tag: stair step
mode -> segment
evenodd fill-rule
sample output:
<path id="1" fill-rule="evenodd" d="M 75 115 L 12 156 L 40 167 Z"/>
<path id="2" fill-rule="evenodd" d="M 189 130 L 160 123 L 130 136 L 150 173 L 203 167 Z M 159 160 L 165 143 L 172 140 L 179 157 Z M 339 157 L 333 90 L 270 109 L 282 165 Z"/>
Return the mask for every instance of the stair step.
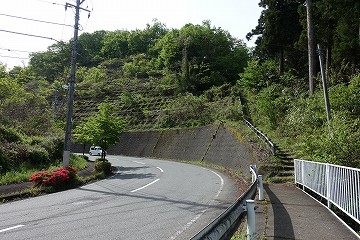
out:
<path id="1" fill-rule="evenodd" d="M 294 176 L 294 171 L 282 171 L 280 172 L 279 172 L 275 175 L 278 176 Z"/>
<path id="2" fill-rule="evenodd" d="M 278 177 L 280 176 L 273 176 L 275 177 L 271 177 L 267 179 L 268 182 L 275 183 L 279 183 L 294 182 L 294 176 L 284 176 Z"/>
<path id="3" fill-rule="evenodd" d="M 294 161 L 292 160 L 281 160 L 281 164 L 285 166 L 294 166 Z"/>

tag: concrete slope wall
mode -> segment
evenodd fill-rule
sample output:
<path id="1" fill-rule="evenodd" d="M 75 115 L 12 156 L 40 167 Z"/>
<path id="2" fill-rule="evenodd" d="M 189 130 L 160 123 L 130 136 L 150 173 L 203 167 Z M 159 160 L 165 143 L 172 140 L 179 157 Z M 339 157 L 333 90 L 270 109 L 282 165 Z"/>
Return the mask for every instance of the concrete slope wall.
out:
<path id="1" fill-rule="evenodd" d="M 234 169 L 243 169 L 248 172 L 249 165 L 256 161 L 249 144 L 242 137 L 240 132 L 229 126 L 222 124 L 220 125 L 210 125 L 202 127 L 170 130 L 149 131 L 137 132 L 126 132 L 122 134 L 119 143 L 113 146 L 108 149 L 108 154 L 144 157 L 151 157 L 165 159 L 186 160 L 190 161 L 201 160 Z M 72 147 L 72 152 L 83 152 L 83 146 L 75 143 Z M 85 146 L 85 153 L 89 151 L 89 146 Z"/>
<path id="2" fill-rule="evenodd" d="M 202 160 L 206 152 L 208 147 L 211 142 L 216 130 L 217 126 L 213 125 L 203 127 L 195 128 L 179 129 L 173 130 L 163 131 L 155 148 L 152 154 L 153 157 L 167 159 L 190 160 Z"/>
<path id="3" fill-rule="evenodd" d="M 244 139 L 239 132 L 232 128 L 224 125 L 220 125 L 212 142 L 209 148 L 204 157 L 204 161 L 212 163 L 234 169 L 243 169 L 247 172 L 250 164 L 254 163 L 255 158 L 249 145 Z"/>
<path id="4" fill-rule="evenodd" d="M 146 131 L 142 132 L 126 132 L 121 135 L 119 143 L 114 146 L 111 146 L 108 150 L 109 154 L 119 155 L 134 156 L 142 157 L 151 156 L 157 143 L 159 138 L 161 135 L 161 131 Z"/>
<path id="5" fill-rule="evenodd" d="M 219 125 L 210 125 L 202 127 L 170 130 L 135 132 L 127 132 L 122 135 L 119 143 L 108 150 L 109 154 L 145 157 L 151 157 L 165 159 L 186 160 L 190 161 L 197 160 L 203 160 L 207 162 L 235 169 L 245 169 L 246 171 L 255 160 L 250 147 L 241 137 L 241 134 L 234 129 L 223 124 Z"/>

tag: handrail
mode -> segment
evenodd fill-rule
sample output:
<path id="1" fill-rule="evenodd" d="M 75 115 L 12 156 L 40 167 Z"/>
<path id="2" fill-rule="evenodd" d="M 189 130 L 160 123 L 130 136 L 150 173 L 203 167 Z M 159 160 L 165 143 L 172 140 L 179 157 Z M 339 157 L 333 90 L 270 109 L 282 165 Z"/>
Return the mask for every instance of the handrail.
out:
<path id="1" fill-rule="evenodd" d="M 268 147 L 269 146 L 272 153 L 274 156 L 276 153 L 276 151 L 275 146 L 268 137 L 259 130 L 248 121 L 249 120 L 244 119 L 244 121 L 248 127 L 249 127 L 256 133 L 259 138 L 264 140 L 267 145 L 268 143 Z"/>
<path id="2" fill-rule="evenodd" d="M 242 194 L 235 202 L 213 221 L 201 230 L 201 231 L 191 238 L 191 240 L 209 239 L 214 240 L 224 239 L 233 229 L 235 227 L 241 216 L 246 210 L 245 210 L 244 206 L 246 206 L 246 200 L 250 199 L 254 199 L 256 194 L 256 189 L 258 181 L 256 173 L 256 166 L 251 164 L 250 169 L 252 176 L 252 183 L 245 193 Z"/>
<path id="3" fill-rule="evenodd" d="M 295 177 L 295 184 L 301 185 L 305 191 L 305 187 L 323 198 L 327 201 L 327 206 L 330 210 L 332 204 L 342 211 L 360 225 L 360 169 L 330 164 L 294 159 Z"/>

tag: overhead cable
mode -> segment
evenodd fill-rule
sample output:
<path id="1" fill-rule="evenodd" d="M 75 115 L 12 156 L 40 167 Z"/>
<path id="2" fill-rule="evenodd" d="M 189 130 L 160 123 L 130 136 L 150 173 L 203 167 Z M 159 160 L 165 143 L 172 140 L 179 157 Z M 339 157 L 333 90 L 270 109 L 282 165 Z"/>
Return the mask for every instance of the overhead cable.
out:
<path id="1" fill-rule="evenodd" d="M 9 58 L 22 59 L 27 60 L 25 59 L 30 59 L 28 58 L 22 57 L 8 56 L 0 55 L 0 57 Z"/>
<path id="2" fill-rule="evenodd" d="M 36 35 L 32 34 L 24 33 L 17 32 L 6 30 L 0 29 L 1 32 L 5 32 L 14 34 L 23 35 L 31 37 L 35 37 L 40 38 L 52 40 L 58 42 L 59 42 L 59 41 L 53 38 L 49 37 Z"/>
<path id="3" fill-rule="evenodd" d="M 43 0 L 35 0 L 37 1 L 46 3 L 50 4 L 55 5 L 65 6 L 65 4 L 61 4 L 61 3 L 54 2 Z"/>
<path id="4" fill-rule="evenodd" d="M 52 22 L 40 20 L 28 18 L 16 16 L 2 13 L 0 13 L 0 15 L 8 17 L 16 18 L 25 20 L 39 22 L 49 24 L 58 25 L 62 26 L 73 27 L 72 25 L 65 24 Z"/>
<path id="5" fill-rule="evenodd" d="M 23 50 L 19 50 L 11 49 L 0 47 L 0 50 L 3 50 L 11 52 L 18 52 L 27 53 L 31 53 L 33 52 Z"/>

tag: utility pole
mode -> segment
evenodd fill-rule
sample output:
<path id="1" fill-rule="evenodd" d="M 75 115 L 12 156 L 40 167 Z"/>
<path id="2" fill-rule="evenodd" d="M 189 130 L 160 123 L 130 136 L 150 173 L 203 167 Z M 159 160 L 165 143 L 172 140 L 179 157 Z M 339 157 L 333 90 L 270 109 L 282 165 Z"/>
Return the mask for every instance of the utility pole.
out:
<path id="1" fill-rule="evenodd" d="M 307 18 L 307 27 L 308 47 L 308 54 L 309 74 L 309 92 L 311 96 L 314 92 L 314 78 L 315 60 L 314 62 L 315 54 L 314 35 L 313 27 L 312 14 L 312 0 L 306 0 Z"/>
<path id="2" fill-rule="evenodd" d="M 65 9 L 69 7 L 74 7 L 76 11 L 75 15 L 74 34 L 71 59 L 71 67 L 70 80 L 68 94 L 68 108 L 66 118 L 66 126 L 64 143 L 63 162 L 63 167 L 68 167 L 70 162 L 71 135 L 72 129 L 73 102 L 74 100 L 74 89 L 76 70 L 76 64 L 78 48 L 78 33 L 79 27 L 80 9 L 90 12 L 88 10 L 80 8 L 80 5 L 86 0 L 76 0 L 76 5 L 71 4 L 66 2 Z"/>

